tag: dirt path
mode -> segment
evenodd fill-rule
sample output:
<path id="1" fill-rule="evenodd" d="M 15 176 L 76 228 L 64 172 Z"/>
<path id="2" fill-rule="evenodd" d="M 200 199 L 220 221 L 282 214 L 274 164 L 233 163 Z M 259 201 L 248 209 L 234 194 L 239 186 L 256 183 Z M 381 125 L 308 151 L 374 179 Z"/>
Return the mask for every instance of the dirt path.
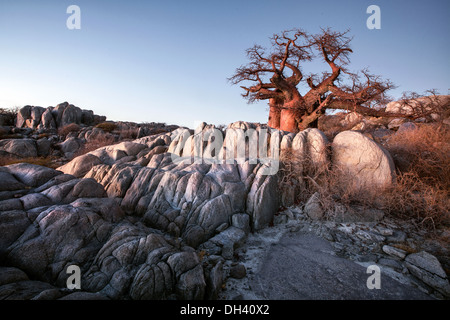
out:
<path id="1" fill-rule="evenodd" d="M 380 289 L 368 289 L 367 280 L 373 274 L 367 273 L 367 266 L 372 263 L 358 263 L 338 256 L 330 242 L 309 232 L 293 229 L 288 229 L 286 225 L 279 225 L 248 236 L 246 244 L 238 252 L 247 270 L 247 276 L 242 279 L 227 279 L 226 288 L 221 294 L 220 299 L 244 299 L 296 300 L 311 299 L 315 300 L 328 299 L 365 300 L 378 299 L 430 299 L 430 297 L 417 288 L 398 282 L 380 267 L 381 272 Z"/>

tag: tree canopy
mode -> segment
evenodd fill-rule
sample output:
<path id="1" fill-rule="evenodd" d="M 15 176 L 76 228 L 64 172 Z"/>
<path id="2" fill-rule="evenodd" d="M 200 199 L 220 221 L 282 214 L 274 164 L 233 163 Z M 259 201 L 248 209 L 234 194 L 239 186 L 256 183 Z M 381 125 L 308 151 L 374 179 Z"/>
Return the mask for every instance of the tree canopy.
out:
<path id="1" fill-rule="evenodd" d="M 387 114 L 376 107 L 386 104 L 385 92 L 394 87 L 392 82 L 372 74 L 366 69 L 354 73 L 349 70 L 350 56 L 353 51 L 350 46 L 352 38 L 348 36 L 349 30 L 340 33 L 327 28 L 316 34 L 309 34 L 301 29 L 288 30 L 274 35 L 270 38 L 272 46 L 269 50 L 259 45 L 255 45 L 247 50 L 248 63 L 236 69 L 235 73 L 229 80 L 233 84 L 240 84 L 244 92 L 242 96 L 250 102 L 262 100 L 268 100 L 270 109 L 268 125 L 274 128 L 294 132 L 313 126 L 326 109 L 346 109 L 370 116 L 383 116 Z M 323 61 L 327 69 L 321 72 L 304 74 L 301 65 L 316 59 Z M 303 83 L 308 92 L 300 92 Z"/>

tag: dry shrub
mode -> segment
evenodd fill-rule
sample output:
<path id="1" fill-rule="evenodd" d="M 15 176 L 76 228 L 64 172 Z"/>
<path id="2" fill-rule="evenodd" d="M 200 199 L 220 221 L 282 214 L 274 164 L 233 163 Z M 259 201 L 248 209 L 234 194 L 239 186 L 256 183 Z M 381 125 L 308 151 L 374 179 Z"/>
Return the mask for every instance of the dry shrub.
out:
<path id="1" fill-rule="evenodd" d="M 75 157 L 82 155 L 95 150 L 102 147 L 112 145 L 116 143 L 114 136 L 107 134 L 105 135 L 99 135 L 94 138 L 89 140 L 79 149 L 75 155 Z"/>
<path id="2" fill-rule="evenodd" d="M 441 225 L 450 225 L 450 193 L 450 131 L 448 126 L 440 124 L 424 124 L 413 130 L 398 132 L 388 140 L 386 147 L 390 152 L 397 167 L 397 182 L 384 196 L 385 209 L 393 215 L 414 217 L 422 226 L 434 228 Z"/>
<path id="3" fill-rule="evenodd" d="M 278 179 L 279 189 L 283 195 L 288 190 L 294 193 L 294 204 L 306 203 L 316 192 L 320 195 L 319 200 L 328 218 L 331 218 L 335 212 L 337 207 L 348 209 L 353 205 L 366 206 L 374 206 L 376 195 L 361 191 L 360 189 L 355 187 L 352 177 L 336 167 L 332 168 L 326 165 L 314 163 L 310 157 L 302 156 L 290 149 L 283 151 L 280 156 L 280 166 Z"/>
<path id="4" fill-rule="evenodd" d="M 58 134 L 65 137 L 70 133 L 73 132 L 78 132 L 80 131 L 80 127 L 79 125 L 75 123 L 71 123 L 58 129 Z"/>
<path id="5" fill-rule="evenodd" d="M 443 190 L 436 186 L 430 185 L 427 181 L 423 179 L 415 172 L 410 172 L 402 173 L 400 172 L 397 177 L 397 182 L 388 190 L 383 194 L 382 201 L 384 205 L 384 209 L 390 214 L 402 218 L 413 218 L 420 225 L 428 229 L 435 229 L 440 226 L 450 226 L 450 203 L 448 190 Z"/>
<path id="6" fill-rule="evenodd" d="M 322 116 L 319 120 L 318 127 L 327 137 L 331 142 L 337 134 L 344 131 L 350 130 L 356 125 L 362 121 L 358 119 L 348 122 L 344 121 L 348 113 L 344 112 L 340 112 L 332 115 L 326 115 Z"/>
<path id="7" fill-rule="evenodd" d="M 0 157 L 0 166 L 4 166 L 19 163 L 26 163 L 38 165 L 47 167 L 55 169 L 61 165 L 55 160 L 58 160 L 54 157 L 48 156 L 50 157 L 37 157 L 21 158 L 12 156 L 10 157 Z"/>
<path id="8" fill-rule="evenodd" d="M 134 128 L 122 129 L 119 134 L 120 140 L 132 139 L 136 139 L 137 137 L 139 128 L 135 127 Z"/>
<path id="9" fill-rule="evenodd" d="M 325 134 L 331 142 L 335 135 L 342 131 L 342 124 L 341 124 L 344 119 L 346 114 L 342 112 L 340 112 L 335 114 L 329 115 L 323 115 L 323 116 L 319 118 L 318 125 L 318 129 L 325 133 Z"/>
<path id="10" fill-rule="evenodd" d="M 150 135 L 155 135 L 163 133 L 167 133 L 168 131 L 166 129 L 162 128 L 156 128 L 151 130 L 150 131 Z"/>
<path id="11" fill-rule="evenodd" d="M 395 162 L 396 166 L 401 173 L 414 173 L 422 182 L 439 189 L 446 190 L 450 190 L 450 130 L 448 126 L 435 124 L 425 124 L 419 126 L 418 129 L 398 132 L 390 138 L 385 146 L 391 154 Z"/>
<path id="12" fill-rule="evenodd" d="M 19 107 L 15 107 L 13 108 L 0 108 L 0 117 L 2 118 L 3 124 L 1 125 L 8 126 L 14 126 L 15 124 L 15 120 L 16 120 L 19 109 Z"/>
<path id="13" fill-rule="evenodd" d="M 100 128 L 101 129 L 105 132 L 107 132 L 109 133 L 113 131 L 117 128 L 117 125 L 115 123 L 111 122 L 103 122 L 96 125 L 96 128 Z"/>

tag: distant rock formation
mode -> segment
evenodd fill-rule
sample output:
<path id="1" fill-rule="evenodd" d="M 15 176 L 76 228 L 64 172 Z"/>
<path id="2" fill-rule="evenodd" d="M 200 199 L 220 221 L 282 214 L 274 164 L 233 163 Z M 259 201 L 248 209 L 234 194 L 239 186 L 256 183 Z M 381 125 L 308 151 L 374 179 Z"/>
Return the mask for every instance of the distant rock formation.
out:
<path id="1" fill-rule="evenodd" d="M 438 95 L 434 96 L 432 95 L 430 96 L 421 97 L 414 99 L 393 101 L 387 104 L 386 109 L 386 113 L 396 113 L 408 115 L 421 114 L 421 113 L 425 114 L 424 117 L 415 120 L 421 122 L 430 121 L 434 121 L 443 120 L 442 117 L 445 116 L 445 112 L 450 105 L 450 95 Z"/>
<path id="2" fill-rule="evenodd" d="M 97 124 L 106 120 L 106 116 L 95 115 L 92 110 L 83 110 L 67 102 L 63 102 L 54 107 L 43 108 L 38 106 L 32 106 L 28 105 L 21 108 L 18 112 L 16 122 L 16 127 L 22 128 L 41 129 L 57 129 L 72 123 L 90 126 Z"/>

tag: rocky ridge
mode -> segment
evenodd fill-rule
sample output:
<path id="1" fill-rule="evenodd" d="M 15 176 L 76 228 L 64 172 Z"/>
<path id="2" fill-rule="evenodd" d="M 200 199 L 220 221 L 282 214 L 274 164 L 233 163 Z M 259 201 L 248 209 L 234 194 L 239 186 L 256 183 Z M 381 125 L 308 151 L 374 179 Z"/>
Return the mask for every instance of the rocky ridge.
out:
<path id="1" fill-rule="evenodd" d="M 74 159 L 56 170 L 24 163 L 0 167 L 0 227 L 4 236 L 0 245 L 0 256 L 4 277 L 0 283 L 0 298 L 53 299 L 100 299 L 214 299 L 219 296 L 223 283 L 228 277 L 245 278 L 249 270 L 241 263 L 236 263 L 249 235 L 268 230 L 268 226 L 286 222 L 291 230 L 309 228 L 334 244 L 337 253 L 359 261 L 363 253 L 372 252 L 377 263 L 390 264 L 393 270 L 408 271 L 428 292 L 439 298 L 448 297 L 448 281 L 436 259 L 416 246 L 411 254 L 404 254 L 397 244 L 409 243 L 399 230 L 383 220 L 383 212 L 358 210 L 357 219 L 365 218 L 366 224 L 339 222 L 322 223 L 318 220 L 323 214 L 312 198 L 303 208 L 292 207 L 292 198 L 277 191 L 277 175 L 265 175 L 263 162 L 251 163 L 250 159 L 235 164 L 173 163 L 172 154 L 181 152 L 186 142 L 180 137 L 188 129 L 179 129 L 99 148 Z M 323 133 L 316 129 L 309 129 L 297 134 L 269 131 L 273 138 L 279 135 L 280 151 L 291 149 L 300 157 L 308 157 L 325 166 L 339 161 L 340 165 L 353 169 L 355 160 L 347 150 L 366 150 L 367 157 L 356 156 L 359 167 L 367 176 L 356 181 L 370 181 L 361 187 L 376 188 L 379 180 L 384 185 L 392 182 L 395 176 L 391 156 L 368 137 L 356 132 L 343 132 L 342 136 L 351 135 L 352 139 L 336 137 L 331 146 Z M 65 289 L 66 271 L 69 265 L 80 265 L 82 276 L 81 293 Z M 223 148 L 232 149 L 237 136 L 229 133 L 236 129 L 253 129 L 259 134 L 264 126 L 243 122 L 229 124 Z M 188 130 L 189 134 L 206 135 L 213 127 L 203 123 L 195 130 Z M 276 215 L 280 206 L 293 208 Z M 205 138 L 205 151 L 211 141 Z M 400 242 L 392 241 L 398 235 Z"/>
<path id="2" fill-rule="evenodd" d="M 54 158 L 57 166 L 66 163 L 82 153 L 85 147 L 96 149 L 95 146 L 111 144 L 155 134 L 161 132 L 169 132 L 179 127 L 178 126 L 156 123 L 138 124 L 130 122 L 120 122 L 106 121 L 106 117 L 97 115 L 91 110 L 85 110 L 65 102 L 52 107 L 45 108 L 37 106 L 25 106 L 18 110 L 14 126 L 0 126 L 0 156 L 13 159 Z"/>

